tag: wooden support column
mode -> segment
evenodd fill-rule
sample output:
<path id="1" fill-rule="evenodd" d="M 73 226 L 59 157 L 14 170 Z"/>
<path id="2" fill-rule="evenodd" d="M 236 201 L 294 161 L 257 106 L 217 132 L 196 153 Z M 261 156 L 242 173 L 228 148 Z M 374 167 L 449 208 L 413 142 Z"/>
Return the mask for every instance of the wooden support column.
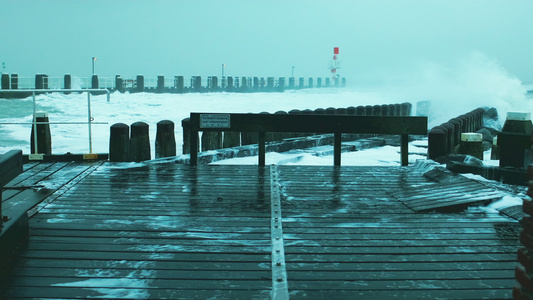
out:
<path id="1" fill-rule="evenodd" d="M 259 166 L 265 166 L 266 160 L 266 155 L 265 136 L 265 132 L 259 132 L 259 138 L 258 147 L 259 153 L 258 152 L 259 159 L 259 163 L 258 161 Z"/>
<path id="2" fill-rule="evenodd" d="M 404 166 L 408 166 L 408 135 L 406 134 L 402 134 L 401 137 L 401 165 Z"/>
<path id="3" fill-rule="evenodd" d="M 192 130 L 191 128 L 189 137 L 190 139 L 189 145 L 190 149 L 190 165 L 192 166 L 196 166 L 198 161 L 198 141 L 199 143 L 198 136 L 198 131 L 196 130 Z"/>
<path id="4" fill-rule="evenodd" d="M 340 133 L 334 133 L 334 166 L 340 166 L 341 164 L 341 146 L 342 134 Z"/>

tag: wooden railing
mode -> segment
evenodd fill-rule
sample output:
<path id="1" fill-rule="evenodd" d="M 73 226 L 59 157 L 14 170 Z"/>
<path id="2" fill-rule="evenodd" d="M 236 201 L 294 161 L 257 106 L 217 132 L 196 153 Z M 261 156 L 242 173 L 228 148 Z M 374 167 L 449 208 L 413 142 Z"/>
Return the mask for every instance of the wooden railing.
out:
<path id="1" fill-rule="evenodd" d="M 427 135 L 427 117 L 372 116 L 332 115 L 287 115 L 265 114 L 234 114 L 212 113 L 191 113 L 190 118 L 190 164 L 193 166 L 197 165 L 198 155 L 198 131 L 251 132 L 257 132 L 259 136 L 259 166 L 265 166 L 265 132 L 299 132 L 334 133 L 334 166 L 341 166 L 341 133 L 385 134 L 401 135 L 401 162 L 402 166 L 408 165 L 408 135 Z"/>

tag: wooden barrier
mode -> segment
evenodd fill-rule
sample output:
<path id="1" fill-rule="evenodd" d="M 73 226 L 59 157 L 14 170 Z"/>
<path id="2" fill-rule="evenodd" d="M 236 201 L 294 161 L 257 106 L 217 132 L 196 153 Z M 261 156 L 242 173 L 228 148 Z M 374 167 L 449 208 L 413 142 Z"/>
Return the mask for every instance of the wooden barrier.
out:
<path id="1" fill-rule="evenodd" d="M 175 127 L 173 122 L 169 120 L 163 120 L 157 123 L 157 127 L 155 145 L 155 157 L 158 158 L 176 156 L 176 144 L 174 130 Z"/>
<path id="2" fill-rule="evenodd" d="M 394 117 L 372 116 L 307 115 L 303 114 L 298 115 L 268 114 L 232 114 L 210 113 L 190 113 L 190 145 L 191 149 L 190 164 L 193 166 L 197 165 L 198 155 L 198 132 L 219 132 L 223 131 L 258 132 L 259 136 L 259 166 L 265 166 L 265 133 L 270 132 L 303 132 L 334 133 L 335 140 L 334 145 L 334 166 L 341 166 L 341 133 L 396 134 L 401 135 L 401 162 L 403 166 L 408 165 L 408 135 L 427 135 L 427 117 Z"/>

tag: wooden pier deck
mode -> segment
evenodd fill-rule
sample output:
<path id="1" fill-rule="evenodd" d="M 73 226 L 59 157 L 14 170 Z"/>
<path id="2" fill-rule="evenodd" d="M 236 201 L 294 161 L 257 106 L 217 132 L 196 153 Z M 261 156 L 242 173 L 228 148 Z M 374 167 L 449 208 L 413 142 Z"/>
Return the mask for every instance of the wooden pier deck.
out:
<path id="1" fill-rule="evenodd" d="M 60 299 L 88 298 L 155 299 L 340 299 L 431 299 L 442 298 L 465 299 L 511 299 L 517 255 L 519 224 L 504 216 L 473 210 L 453 213 L 415 212 L 397 197 L 417 187 L 426 187 L 436 183 L 422 175 L 422 171 L 414 167 L 214 166 L 107 164 L 85 164 L 36 164 L 26 167 L 18 182 L 33 185 L 48 179 L 45 201 L 30 210 L 30 235 L 26 246 L 21 249 L 13 271 L 1 284 L 0 298 L 11 299 L 47 298 Z"/>

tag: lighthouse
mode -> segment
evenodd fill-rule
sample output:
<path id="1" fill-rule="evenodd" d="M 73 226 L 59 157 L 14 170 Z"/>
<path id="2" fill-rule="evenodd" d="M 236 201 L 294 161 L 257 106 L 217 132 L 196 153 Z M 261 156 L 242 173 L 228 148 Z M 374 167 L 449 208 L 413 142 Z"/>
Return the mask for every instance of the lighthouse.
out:
<path id="1" fill-rule="evenodd" d="M 338 69 L 340 69 L 340 63 L 338 58 L 339 52 L 339 47 L 334 47 L 334 54 L 333 59 L 334 60 L 330 61 L 329 69 L 331 70 L 332 81 L 334 86 L 338 86 L 339 84 L 339 75 L 337 72 Z"/>

